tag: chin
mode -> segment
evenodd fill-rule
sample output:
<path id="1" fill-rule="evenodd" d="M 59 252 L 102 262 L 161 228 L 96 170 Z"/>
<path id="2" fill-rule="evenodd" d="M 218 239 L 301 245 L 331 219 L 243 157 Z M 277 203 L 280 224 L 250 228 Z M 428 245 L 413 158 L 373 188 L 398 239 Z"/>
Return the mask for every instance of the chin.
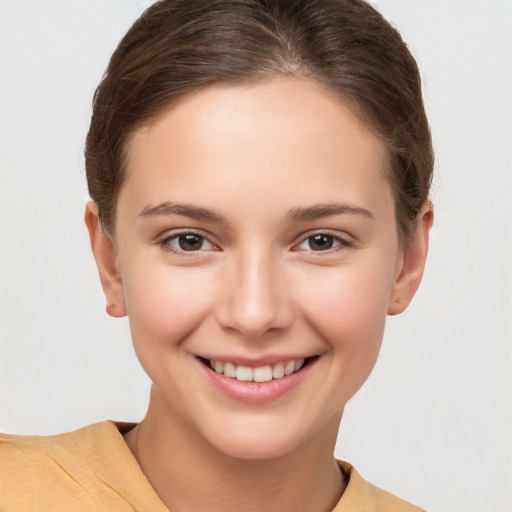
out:
<path id="1" fill-rule="evenodd" d="M 272 439 L 262 439 L 262 436 L 249 436 L 246 437 L 234 436 L 220 440 L 216 440 L 215 444 L 215 448 L 230 457 L 243 460 L 269 460 L 285 456 L 293 451 L 297 446 L 292 440 Z"/>
<path id="2" fill-rule="evenodd" d="M 266 422 L 263 416 L 252 421 L 242 421 L 238 424 L 221 427 L 204 433 L 207 440 L 217 451 L 234 458 L 246 460 L 268 460 L 286 456 L 305 444 L 308 438 L 307 433 L 301 429 L 288 428 L 280 422 L 277 426 L 274 422 Z"/>

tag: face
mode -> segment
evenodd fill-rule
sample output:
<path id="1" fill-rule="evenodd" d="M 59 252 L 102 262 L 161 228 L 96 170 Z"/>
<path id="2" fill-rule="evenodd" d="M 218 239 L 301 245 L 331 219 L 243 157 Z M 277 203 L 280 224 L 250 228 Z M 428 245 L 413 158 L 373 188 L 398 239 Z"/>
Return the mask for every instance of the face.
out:
<path id="1" fill-rule="evenodd" d="M 400 292 L 405 257 L 398 240 L 393 195 L 385 177 L 387 157 L 384 145 L 344 104 L 322 88 L 305 81 L 283 79 L 251 86 L 216 86 L 188 96 L 152 124 L 136 133 L 129 145 L 127 177 L 118 199 L 114 257 L 96 255 L 108 300 L 117 295 L 122 305 L 116 316 L 128 313 L 136 353 L 154 384 L 153 400 L 159 401 L 156 414 L 171 420 L 222 452 L 245 459 L 280 456 L 315 440 L 334 439 L 344 406 L 369 375 L 380 349 L 386 315 L 396 302 L 406 305 L 412 296 Z"/>

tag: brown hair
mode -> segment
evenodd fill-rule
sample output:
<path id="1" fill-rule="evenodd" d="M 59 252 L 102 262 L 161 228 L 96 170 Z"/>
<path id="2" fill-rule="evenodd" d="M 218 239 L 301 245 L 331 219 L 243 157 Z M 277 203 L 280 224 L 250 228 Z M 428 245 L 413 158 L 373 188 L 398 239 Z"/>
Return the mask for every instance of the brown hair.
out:
<path id="1" fill-rule="evenodd" d="M 125 150 L 131 134 L 141 126 L 150 122 L 186 93 L 216 83 L 240 84 L 257 82 L 278 75 L 287 75 L 305 78 L 326 86 L 346 100 L 387 145 L 390 157 L 388 177 L 395 192 L 397 225 L 402 242 L 406 242 L 415 227 L 417 215 L 428 197 L 433 167 L 433 153 L 428 123 L 423 104 L 419 72 L 415 61 L 398 32 L 373 8 L 362 0 L 160 0 L 144 12 L 120 42 L 95 93 L 92 119 L 85 150 L 87 176 L 90 196 L 97 203 L 103 228 L 109 235 L 114 233 L 116 200 L 125 175 Z"/>

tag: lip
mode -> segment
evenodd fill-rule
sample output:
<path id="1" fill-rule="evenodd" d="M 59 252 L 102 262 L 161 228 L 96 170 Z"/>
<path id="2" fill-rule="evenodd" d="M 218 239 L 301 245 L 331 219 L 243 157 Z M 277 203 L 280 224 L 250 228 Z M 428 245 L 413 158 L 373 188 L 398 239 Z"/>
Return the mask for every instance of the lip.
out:
<path id="1" fill-rule="evenodd" d="M 299 371 L 288 376 L 266 382 L 243 382 L 233 378 L 227 377 L 212 370 L 197 358 L 197 363 L 209 382 L 225 395 L 234 400 L 250 404 L 261 404 L 270 402 L 276 400 L 300 385 L 303 380 L 307 377 L 318 361 L 318 356 Z M 268 362 L 274 359 L 268 358 L 257 360 L 245 360 L 238 358 L 229 358 L 221 359 L 220 356 L 217 360 L 227 361 L 252 367 L 256 367 L 284 361 L 281 356 L 273 362 Z"/>
<path id="2" fill-rule="evenodd" d="M 197 356 L 200 359 L 234 363 L 232 364 L 239 365 L 253 368 L 270 365 L 274 365 L 278 363 L 285 363 L 291 360 L 305 359 L 309 357 L 316 357 L 313 355 L 296 354 L 292 355 L 273 355 L 251 358 L 247 358 L 234 356 L 214 355 L 209 354 L 209 355 L 202 354 Z"/>

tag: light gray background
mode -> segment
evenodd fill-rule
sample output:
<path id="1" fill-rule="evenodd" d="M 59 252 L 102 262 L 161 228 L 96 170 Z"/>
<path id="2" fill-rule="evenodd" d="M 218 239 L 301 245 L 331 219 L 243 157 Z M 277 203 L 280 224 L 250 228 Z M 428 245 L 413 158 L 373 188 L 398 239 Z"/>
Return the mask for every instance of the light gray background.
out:
<path id="1" fill-rule="evenodd" d="M 347 407 L 336 455 L 352 462 L 369 480 L 433 511 L 495 512 L 512 510 L 511 398 L 512 278 L 512 2 L 508 0 L 381 0 L 375 4 L 401 31 L 421 65 L 437 157 L 433 199 L 437 208 L 430 257 L 422 288 L 408 312 L 389 321 L 380 360 L 368 383 Z M 0 0 L 0 431 L 45 434 L 61 432 L 106 419 L 139 420 L 145 412 L 149 384 L 133 354 L 126 321 L 108 318 L 82 220 L 86 192 L 82 151 L 89 118 L 92 93 L 118 40 L 149 1 L 133 0 Z"/>

